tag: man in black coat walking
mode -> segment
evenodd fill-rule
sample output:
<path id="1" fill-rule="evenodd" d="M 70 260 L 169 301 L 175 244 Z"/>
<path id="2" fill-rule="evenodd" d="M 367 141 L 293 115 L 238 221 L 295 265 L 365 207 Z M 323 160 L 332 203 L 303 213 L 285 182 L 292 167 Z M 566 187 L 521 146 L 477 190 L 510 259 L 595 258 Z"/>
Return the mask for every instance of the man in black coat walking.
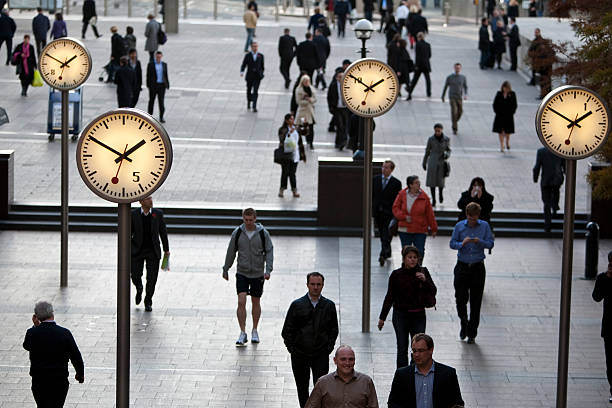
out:
<path id="1" fill-rule="evenodd" d="M 339 66 L 335 71 L 335 76 L 329 86 L 327 96 L 328 110 L 333 116 L 333 122 L 336 130 L 335 147 L 341 151 L 347 144 L 349 126 L 350 112 L 344 103 L 341 94 L 341 85 L 343 77 L 343 69 Z"/>
<path id="2" fill-rule="evenodd" d="M 162 61 L 163 54 L 160 50 L 155 53 L 155 60 L 148 63 L 147 70 L 147 76 L 146 80 L 149 91 L 148 114 L 152 115 L 154 106 L 155 98 L 158 97 L 158 102 L 160 114 L 160 122 L 165 123 L 164 116 L 165 108 L 164 104 L 165 92 L 169 87 L 168 69 L 166 63 Z"/>
<path id="3" fill-rule="evenodd" d="M 537 150 L 536 162 L 533 171 L 533 180 L 536 184 L 541 170 L 542 172 L 540 184 L 541 190 L 541 195 L 544 207 L 545 230 L 550 233 L 551 227 L 551 211 L 555 216 L 559 208 L 560 188 L 564 180 L 564 160 L 551 152 L 546 147 L 542 147 Z"/>
<path id="4" fill-rule="evenodd" d="M 152 208 L 153 202 L 151 196 L 140 200 L 141 208 L 133 209 L 131 213 L 131 279 L 136 288 L 136 292 L 135 301 L 136 305 L 140 304 L 142 298 L 143 286 L 142 281 L 143 269 L 146 260 L 146 287 L 144 303 L 146 312 L 152 311 L 152 299 L 155 289 L 162 254 L 160 247 L 160 238 L 163 246 L 164 256 L 169 257 L 170 254 L 167 231 L 162 210 Z"/>
<path id="5" fill-rule="evenodd" d="M 610 393 L 609 402 L 612 403 L 612 250 L 608 254 L 608 264 L 607 271 L 599 274 L 596 279 L 592 297 L 597 302 L 604 301 L 603 306 L 603 312 L 601 334 L 604 340 L 606 364 L 606 373 L 610 388 Z"/>
<path id="6" fill-rule="evenodd" d="M 314 83 L 315 88 L 318 88 L 319 84 L 322 83 L 322 89 L 325 90 L 327 86 L 324 75 L 326 67 L 326 61 L 330 54 L 330 44 L 328 39 L 324 36 L 319 28 L 317 28 L 314 35 L 313 42 L 317 49 L 319 60 L 319 66 L 317 70 L 317 74 Z"/>
<path id="7" fill-rule="evenodd" d="M 134 92 L 136 88 L 136 76 L 134 70 L 129 67 L 128 62 L 129 61 L 127 56 L 122 56 L 120 59 L 120 67 L 115 75 L 114 82 L 117 86 L 118 108 L 127 108 L 132 107 Z"/>
<path id="8" fill-rule="evenodd" d="M 510 22 L 508 35 L 510 52 L 511 66 L 510 71 L 517 71 L 517 49 L 521 44 L 520 40 L 519 29 L 517 25 L 516 26 L 516 21 L 515 17 L 511 17 Z"/>
<path id="9" fill-rule="evenodd" d="M 10 62 L 11 58 L 12 46 L 12 41 L 14 34 L 16 30 L 16 25 L 13 19 L 9 15 L 8 9 L 2 9 L 0 12 L 0 49 L 5 42 L 7 48 L 7 52 L 6 65 L 8 66 Z"/>
<path id="10" fill-rule="evenodd" d="M 284 35 L 279 38 L 278 49 L 280 60 L 280 71 L 285 81 L 285 89 L 288 89 L 291 81 L 290 76 L 290 68 L 291 64 L 296 52 L 297 44 L 295 37 L 291 36 L 289 28 L 284 28 Z"/>
<path id="11" fill-rule="evenodd" d="M 478 48 L 480 51 L 480 61 L 479 63 L 480 69 L 486 69 L 488 66 L 489 55 L 491 46 L 491 42 L 488 27 L 488 19 L 484 16 L 481 20 L 481 26 L 479 30 L 479 39 Z"/>
<path id="12" fill-rule="evenodd" d="M 83 24 L 82 29 L 82 39 L 85 39 L 85 34 L 89 23 L 91 23 L 94 34 L 97 38 L 101 37 L 98 32 L 96 24 L 90 21 L 93 17 L 97 18 L 95 2 L 94 0 L 85 0 L 82 7 L 83 18 L 82 20 Z"/>
<path id="13" fill-rule="evenodd" d="M 28 351 L 31 363 L 29 372 L 32 379 L 32 392 L 38 407 L 51 407 L 56 408 L 63 407 L 69 387 L 68 376 L 68 361 L 70 360 L 76 371 L 75 379 L 80 383 L 84 383 L 84 365 L 80 351 L 70 331 L 56 324 L 54 317 L 54 311 L 50 302 L 40 301 L 35 306 L 32 321 L 34 326 L 27 330 L 23 344 L 24 349 Z"/>
<path id="14" fill-rule="evenodd" d="M 413 91 L 422 73 L 424 75 L 426 82 L 426 87 L 427 97 L 431 97 L 431 81 L 429 73 L 431 72 L 430 58 L 431 58 L 431 45 L 425 41 L 423 32 L 419 32 L 417 35 L 417 41 L 415 47 L 415 72 L 409 88 L 409 93 L 406 100 L 410 100 Z"/>
<path id="15" fill-rule="evenodd" d="M 387 160 L 383 163 L 381 176 L 375 177 L 373 181 L 372 198 L 372 214 L 379 232 L 381 243 L 381 249 L 379 257 L 379 262 L 382 267 L 387 259 L 391 257 L 392 253 L 391 248 L 391 237 L 389 231 L 389 224 L 393 218 L 392 206 L 398 194 L 402 190 L 401 181 L 391 175 L 395 167 L 394 161 Z"/>
<path id="16" fill-rule="evenodd" d="M 299 44 L 296 51 L 297 63 L 301 71 L 306 71 L 312 82 L 314 72 L 320 65 L 318 52 L 316 47 L 312 40 L 312 33 L 307 32 L 305 36 L 306 39 Z"/>
<path id="17" fill-rule="evenodd" d="M 128 67 L 134 72 L 135 78 L 135 87 L 132 93 L 132 99 L 130 107 L 134 108 L 137 104 L 142 87 L 142 71 L 141 64 L 137 57 L 137 49 L 130 49 L 128 56 Z"/>
<path id="18" fill-rule="evenodd" d="M 46 45 L 47 41 L 46 39 L 48 31 L 50 30 L 50 22 L 48 17 L 44 15 L 42 7 L 37 7 L 37 15 L 33 18 L 32 23 L 32 31 L 34 35 L 36 44 L 36 48 L 38 57 L 39 57 L 42 50 Z"/>
<path id="19" fill-rule="evenodd" d="M 309 396 L 309 379 L 311 369 L 313 376 L 313 385 L 317 382 L 318 378 L 328 373 L 329 369 L 329 354 L 333 351 L 339 331 L 335 303 L 321 295 L 324 284 L 324 276 L 318 272 L 312 272 L 307 275 L 307 283 L 308 293 L 292 302 L 287 313 L 281 334 L 288 351 L 291 355 L 291 363 L 297 390 L 300 407 L 304 408 Z"/>
<path id="20" fill-rule="evenodd" d="M 258 43 L 254 40 L 251 44 L 251 52 L 244 55 L 240 70 L 240 75 L 244 77 L 244 72 L 246 68 L 247 101 L 247 109 L 251 109 L 252 104 L 253 112 L 257 112 L 258 89 L 261 81 L 264 77 L 264 55 L 258 52 Z"/>
<path id="21" fill-rule="evenodd" d="M 116 26 L 112 26 L 110 30 L 112 34 L 111 39 L 111 58 L 109 68 L 109 74 L 108 78 L 106 82 L 113 82 L 115 74 L 119 68 L 120 60 L 122 56 L 126 55 L 125 43 L 123 37 L 118 33 L 118 29 Z"/>

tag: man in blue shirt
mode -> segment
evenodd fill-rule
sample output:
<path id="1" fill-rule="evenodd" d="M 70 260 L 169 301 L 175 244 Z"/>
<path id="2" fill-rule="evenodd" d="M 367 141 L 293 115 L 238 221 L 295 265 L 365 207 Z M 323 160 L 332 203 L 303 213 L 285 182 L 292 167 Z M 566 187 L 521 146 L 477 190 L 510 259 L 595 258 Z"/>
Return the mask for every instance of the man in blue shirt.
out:
<path id="1" fill-rule="evenodd" d="M 153 115 L 154 103 L 157 96 L 158 99 L 160 118 L 160 122 L 165 123 L 164 116 L 165 109 L 164 100 L 166 90 L 169 89 L 168 69 L 166 63 L 162 61 L 163 54 L 160 50 L 155 53 L 155 60 L 150 62 L 147 67 L 147 86 L 149 90 L 148 114 Z"/>
<path id="2" fill-rule="evenodd" d="M 478 219 L 481 211 L 480 205 L 472 201 L 466 208 L 466 220 L 458 222 L 454 228 L 450 243 L 451 249 L 458 250 L 458 260 L 454 270 L 454 284 L 457 312 L 461 323 L 460 336 L 461 340 L 468 338 L 468 343 L 473 344 L 476 336 L 480 317 L 480 312 L 485 280 L 484 249 L 491 249 L 494 245 L 494 239 L 489 224 L 485 221 Z M 470 317 L 468 321 L 467 304 L 469 299 L 470 305 Z"/>

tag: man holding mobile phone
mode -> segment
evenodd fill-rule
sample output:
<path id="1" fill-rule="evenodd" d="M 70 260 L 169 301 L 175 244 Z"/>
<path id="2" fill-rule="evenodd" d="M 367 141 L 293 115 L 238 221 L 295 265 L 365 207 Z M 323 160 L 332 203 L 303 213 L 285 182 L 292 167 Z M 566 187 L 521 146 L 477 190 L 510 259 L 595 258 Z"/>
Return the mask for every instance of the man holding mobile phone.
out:
<path id="1" fill-rule="evenodd" d="M 460 336 L 461 340 L 468 338 L 468 344 L 474 344 L 480 317 L 480 312 L 485 280 L 484 249 L 491 249 L 494 245 L 494 239 L 488 223 L 479 219 L 481 208 L 479 204 L 472 202 L 466 206 L 466 213 L 467 219 L 460 221 L 455 225 L 450 242 L 450 248 L 458 251 L 458 259 L 454 271 L 454 284 L 457 312 L 461 323 Z M 468 320 L 467 305 L 469 299 L 470 305 L 470 316 Z"/>

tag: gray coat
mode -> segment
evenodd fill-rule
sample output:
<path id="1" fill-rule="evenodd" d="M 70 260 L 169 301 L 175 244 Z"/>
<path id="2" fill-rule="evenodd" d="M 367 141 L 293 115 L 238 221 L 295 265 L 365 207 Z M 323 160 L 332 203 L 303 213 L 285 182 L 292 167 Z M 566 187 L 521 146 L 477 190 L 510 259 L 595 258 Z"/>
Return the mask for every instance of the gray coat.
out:
<path id="1" fill-rule="evenodd" d="M 433 135 L 428 139 L 425 154 L 423 160 L 423 167 L 427 169 L 426 184 L 429 187 L 438 187 L 443 188 L 445 183 L 444 172 L 444 160 L 448 159 L 451 151 L 449 138 L 443 135 L 440 140 Z"/>
<path id="2" fill-rule="evenodd" d="M 158 40 L 158 33 L 162 25 L 154 19 L 151 19 L 147 24 L 145 28 L 145 38 L 146 36 L 145 50 L 149 52 L 153 52 L 157 51 L 159 47 Z"/>
<path id="3" fill-rule="evenodd" d="M 273 269 L 273 245 L 268 231 L 259 223 L 256 224 L 256 232 L 249 240 L 244 223 L 233 231 L 227 250 L 223 272 L 226 273 L 232 266 L 236 257 L 236 253 L 238 254 L 237 267 L 237 273 L 250 278 L 262 278 L 264 275 L 264 262 L 265 264 L 265 273 L 271 273 Z M 266 255 L 264 259 L 264 243 L 261 242 L 259 230 L 264 230 Z M 237 246 L 235 239 L 238 229 L 242 229 Z"/>

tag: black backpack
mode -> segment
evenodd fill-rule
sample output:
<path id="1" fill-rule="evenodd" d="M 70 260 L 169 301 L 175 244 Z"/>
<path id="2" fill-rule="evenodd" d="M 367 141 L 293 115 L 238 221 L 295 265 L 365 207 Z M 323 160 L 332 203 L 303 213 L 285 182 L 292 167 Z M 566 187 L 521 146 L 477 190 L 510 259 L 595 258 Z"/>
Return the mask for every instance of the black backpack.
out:
<path id="1" fill-rule="evenodd" d="M 163 25 L 159 24 L 159 29 L 157 35 L 157 39 L 159 44 L 162 45 L 166 43 L 167 41 L 167 37 L 165 33 L 162 29 L 162 26 Z"/>
<path id="2" fill-rule="evenodd" d="M 265 257 L 267 253 L 266 248 L 266 243 L 264 229 L 260 229 L 259 233 L 263 248 L 263 254 Z M 235 242 L 234 251 L 237 252 L 238 250 L 238 240 L 243 230 L 239 227 L 236 234 L 235 238 Z"/>

